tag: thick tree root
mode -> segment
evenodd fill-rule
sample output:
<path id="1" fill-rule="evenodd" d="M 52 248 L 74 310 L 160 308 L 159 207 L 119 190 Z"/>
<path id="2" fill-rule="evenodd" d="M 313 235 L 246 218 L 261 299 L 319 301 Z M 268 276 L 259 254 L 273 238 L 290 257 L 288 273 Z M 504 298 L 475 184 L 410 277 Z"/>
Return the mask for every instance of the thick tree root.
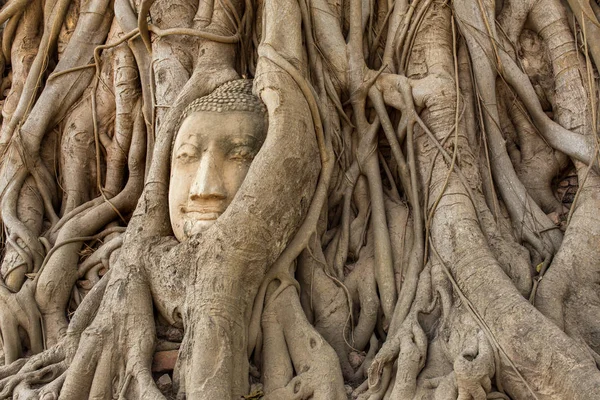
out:
<path id="1" fill-rule="evenodd" d="M 338 359 L 335 352 L 307 320 L 301 307 L 298 295 L 293 286 L 289 286 L 265 306 L 263 314 L 263 325 L 268 326 L 263 339 L 265 390 L 265 398 L 274 400 L 285 399 L 303 400 L 309 398 L 323 400 L 327 399 L 338 400 L 346 399 L 342 376 Z M 297 374 L 292 378 L 292 365 Z"/>

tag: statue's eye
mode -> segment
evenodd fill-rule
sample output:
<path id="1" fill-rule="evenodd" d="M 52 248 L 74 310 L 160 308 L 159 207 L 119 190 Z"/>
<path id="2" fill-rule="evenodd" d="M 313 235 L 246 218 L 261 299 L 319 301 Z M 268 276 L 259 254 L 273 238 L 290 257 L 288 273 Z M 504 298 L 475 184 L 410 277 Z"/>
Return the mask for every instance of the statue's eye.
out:
<path id="1" fill-rule="evenodd" d="M 238 146 L 231 150 L 229 154 L 229 158 L 232 160 L 247 161 L 251 161 L 254 157 L 255 156 L 254 152 L 252 148 L 248 146 Z"/>
<path id="2" fill-rule="evenodd" d="M 178 153 L 176 157 L 176 160 L 182 163 L 188 163 L 197 161 L 198 158 L 196 154 L 185 151 Z"/>

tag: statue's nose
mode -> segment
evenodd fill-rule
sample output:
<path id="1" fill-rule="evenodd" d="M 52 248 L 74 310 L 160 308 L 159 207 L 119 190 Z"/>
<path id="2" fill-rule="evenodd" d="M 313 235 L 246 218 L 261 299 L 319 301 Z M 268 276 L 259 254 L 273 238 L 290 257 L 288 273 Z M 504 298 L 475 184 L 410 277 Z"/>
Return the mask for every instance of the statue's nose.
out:
<path id="1" fill-rule="evenodd" d="M 219 166 L 217 160 L 213 151 L 209 150 L 202 155 L 196 175 L 190 189 L 189 200 L 212 199 L 226 199 L 226 192 L 223 179 L 221 166 Z"/>

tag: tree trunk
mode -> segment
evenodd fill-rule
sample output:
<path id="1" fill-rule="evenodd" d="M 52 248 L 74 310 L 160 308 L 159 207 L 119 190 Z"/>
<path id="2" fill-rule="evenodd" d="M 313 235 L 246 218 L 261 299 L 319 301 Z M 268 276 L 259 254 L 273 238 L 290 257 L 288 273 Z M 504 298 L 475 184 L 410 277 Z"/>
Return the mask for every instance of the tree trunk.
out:
<path id="1" fill-rule="evenodd" d="M 598 281 L 600 250 L 600 183 L 597 74 L 600 5 L 592 0 L 420 0 L 372 1 L 276 0 L 252 1 L 142 0 L 4 0 L 0 9 L 1 41 L 0 213 L 4 231 L 0 272 L 0 331 L 4 364 L 0 369 L 0 398 L 55 399 L 437 399 L 588 399 L 600 397 L 600 330 Z M 174 192 L 183 193 L 184 203 L 176 205 Z"/>

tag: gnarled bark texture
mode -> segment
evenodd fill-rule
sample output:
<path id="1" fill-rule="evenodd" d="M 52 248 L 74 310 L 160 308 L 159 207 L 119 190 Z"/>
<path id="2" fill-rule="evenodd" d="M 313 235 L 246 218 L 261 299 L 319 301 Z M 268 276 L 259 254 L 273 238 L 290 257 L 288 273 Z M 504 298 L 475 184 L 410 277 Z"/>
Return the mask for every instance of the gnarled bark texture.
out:
<path id="1" fill-rule="evenodd" d="M 594 0 L 258 0 L 5 0 L 1 2 L 0 103 L 0 216 L 3 226 L 0 271 L 0 398 L 37 399 L 421 399 L 600 399 L 600 191 L 598 63 L 600 59 L 600 5 Z M 253 92 L 269 110 L 266 138 L 232 200 L 211 225 L 180 242 L 174 237 L 169 214 L 169 188 L 185 179 L 171 171 L 174 142 L 188 105 L 229 81 L 253 78 Z M 207 171 L 220 165 L 212 158 Z"/>

